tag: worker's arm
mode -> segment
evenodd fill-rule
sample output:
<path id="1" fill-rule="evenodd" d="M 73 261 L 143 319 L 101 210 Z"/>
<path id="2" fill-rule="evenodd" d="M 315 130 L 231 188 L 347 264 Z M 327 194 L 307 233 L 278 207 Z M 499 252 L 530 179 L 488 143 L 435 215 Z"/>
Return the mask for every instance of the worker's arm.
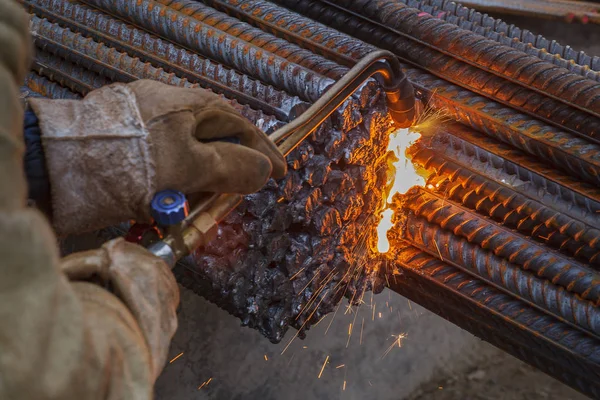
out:
<path id="1" fill-rule="evenodd" d="M 23 114 L 18 101 L 18 88 L 27 69 L 29 46 L 26 17 L 13 2 L 4 0 L 0 4 L 0 389 L 0 399 L 127 399 L 150 398 L 154 381 L 164 364 L 169 341 L 176 328 L 175 309 L 178 302 L 178 290 L 172 274 L 165 264 L 141 247 L 119 240 L 110 242 L 101 249 L 72 255 L 61 261 L 58 257 L 55 237 L 48 223 L 40 213 L 25 207 L 26 187 L 23 171 Z M 118 85 L 94 92 L 81 102 L 49 101 L 32 102 L 39 121 L 52 196 L 52 210 L 54 226 L 64 234 L 92 229 L 130 218 L 148 218 L 148 202 L 154 192 L 165 188 L 178 189 L 186 192 L 208 190 L 243 192 L 259 189 L 273 169 L 278 176 L 286 171 L 283 159 L 256 129 L 213 97 L 200 96 L 198 91 L 173 92 L 163 85 L 146 82 Z M 240 136 L 243 146 L 213 142 L 220 134 Z"/>
<path id="2" fill-rule="evenodd" d="M 119 241 L 86 257 L 88 268 L 102 267 L 107 281 L 115 277 L 115 282 L 126 282 L 144 269 L 148 274 L 139 286 L 140 295 L 135 301 L 136 307 L 132 309 L 127 302 L 95 284 L 84 282 L 69 282 L 61 271 L 55 238 L 49 225 L 39 212 L 25 207 L 26 185 L 23 170 L 23 115 L 18 99 L 18 88 L 28 68 L 30 46 L 26 15 L 12 1 L 0 1 L 0 343 L 0 399 L 126 399 L 151 398 L 153 380 L 161 367 L 160 362 L 166 355 L 166 348 L 176 326 L 175 309 L 178 299 L 177 287 L 169 270 L 148 253 L 135 256 Z M 161 347 L 152 348 L 148 332 L 154 333 Z M 132 245 L 138 253 L 144 250 Z M 75 270 L 82 271 L 81 264 Z"/>

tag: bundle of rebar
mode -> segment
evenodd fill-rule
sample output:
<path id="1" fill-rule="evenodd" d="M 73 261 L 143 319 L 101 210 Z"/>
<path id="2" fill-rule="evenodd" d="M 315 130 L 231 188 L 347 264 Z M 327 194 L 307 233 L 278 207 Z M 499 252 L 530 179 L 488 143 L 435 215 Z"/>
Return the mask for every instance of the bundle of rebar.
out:
<path id="1" fill-rule="evenodd" d="M 421 100 L 431 109 L 444 113 L 452 120 L 438 126 L 415 148 L 412 160 L 429 173 L 428 184 L 394 200 L 398 222 L 389 235 L 393 248 L 386 261 L 394 267 L 388 276 L 362 273 L 375 270 L 381 256 L 369 261 L 367 244 L 377 220 L 386 183 L 385 156 L 390 124 L 378 84 L 370 82 L 289 157 L 289 176 L 248 197 L 220 228 L 219 239 L 187 260 L 175 271 L 181 283 L 216 303 L 275 341 L 281 340 L 289 325 L 303 332 L 333 309 L 344 295 L 352 297 L 358 289 L 350 281 L 368 280 L 361 288 L 379 290 L 384 282 L 392 289 L 592 397 L 600 398 L 600 190 L 600 59 L 443 0 L 20 0 L 32 14 L 32 31 L 38 51 L 25 91 L 53 98 L 75 98 L 108 83 L 150 78 L 174 85 L 207 88 L 223 96 L 247 118 L 268 133 L 296 117 L 361 58 L 380 47 L 392 51 L 398 57 Z"/>

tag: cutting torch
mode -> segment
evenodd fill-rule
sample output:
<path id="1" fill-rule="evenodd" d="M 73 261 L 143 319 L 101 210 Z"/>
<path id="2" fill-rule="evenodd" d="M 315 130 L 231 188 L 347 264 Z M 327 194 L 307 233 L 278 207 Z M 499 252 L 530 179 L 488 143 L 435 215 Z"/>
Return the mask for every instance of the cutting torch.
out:
<path id="1" fill-rule="evenodd" d="M 347 74 L 328 89 L 323 96 L 298 117 L 269 136 L 279 148 L 283 155 L 287 156 L 359 88 L 372 77 L 378 81 L 386 95 L 389 114 L 398 128 L 411 126 L 415 118 L 415 97 L 413 87 L 405 76 L 395 55 L 388 51 L 380 50 L 369 54 L 356 64 Z M 166 190 L 156 194 L 151 203 L 151 213 L 157 225 L 153 229 L 158 239 L 147 248 L 173 268 L 178 260 L 190 254 L 215 238 L 218 232 L 218 223 L 240 204 L 243 196 L 236 194 L 209 194 L 189 202 L 184 194 L 176 191 Z M 135 226 L 129 236 L 139 239 Z M 161 240 L 162 232 L 167 233 Z"/>

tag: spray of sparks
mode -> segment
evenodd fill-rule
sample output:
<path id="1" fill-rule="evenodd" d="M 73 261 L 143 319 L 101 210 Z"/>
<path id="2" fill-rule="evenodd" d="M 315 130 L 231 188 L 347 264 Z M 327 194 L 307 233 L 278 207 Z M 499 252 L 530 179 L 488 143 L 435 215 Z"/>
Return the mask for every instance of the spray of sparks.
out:
<path id="1" fill-rule="evenodd" d="M 388 169 L 388 182 L 390 186 L 389 192 L 386 201 L 386 207 L 381 214 L 382 218 L 377 227 L 377 236 L 378 234 L 377 248 L 380 253 L 387 253 L 390 249 L 390 244 L 387 237 L 387 233 L 393 226 L 393 221 L 394 211 L 389 207 L 395 194 L 405 194 L 408 190 L 414 186 L 425 186 L 425 180 L 422 176 L 418 174 L 417 170 L 407 155 L 408 150 L 422 135 L 408 128 L 404 128 L 391 133 L 388 149 L 393 155 L 393 161 L 389 162 Z"/>
<path id="2" fill-rule="evenodd" d="M 352 251 L 353 263 L 344 273 L 337 283 L 331 284 L 339 271 L 335 267 L 325 278 L 316 273 L 298 294 L 304 293 L 311 284 L 317 283 L 317 289 L 298 313 L 296 321 L 302 316 L 306 319 L 280 353 L 285 353 L 315 314 L 327 297 L 344 297 L 353 279 L 361 276 L 368 267 L 371 253 L 370 238 L 367 232 L 371 232 L 366 226 L 377 223 L 377 249 L 380 254 L 388 253 L 391 247 L 386 234 L 394 227 L 394 211 L 391 206 L 394 196 L 406 194 L 411 188 L 418 186 L 425 187 L 424 171 L 420 170 L 413 164 L 410 155 L 411 148 L 419 139 L 431 137 L 440 125 L 444 123 L 447 118 L 441 111 L 425 110 L 412 128 L 396 130 L 390 134 L 388 147 L 387 178 L 388 176 L 386 195 L 382 202 L 381 219 L 378 223 L 375 214 L 364 220 L 359 230 L 360 234 Z M 366 290 L 354 290 L 343 315 L 353 315 L 348 325 L 346 348 L 350 345 L 353 335 L 360 346 L 363 344 L 363 334 L 365 319 L 373 321 L 383 318 L 386 308 L 378 307 L 371 292 L 370 304 L 366 304 L 364 297 Z M 393 341 L 386 349 L 381 358 L 385 358 L 393 349 L 402 347 L 402 342 L 406 337 L 405 332 L 390 336 Z M 346 390 L 348 382 L 347 377 L 348 366 L 340 363 L 334 370 L 344 369 L 342 391 Z M 340 301 L 332 314 L 326 316 L 331 318 L 325 331 L 326 336 L 331 327 L 342 304 Z M 317 380 L 322 377 L 331 357 L 327 355 L 323 363 L 318 370 Z M 390 299 L 385 304 L 391 315 L 395 315 Z M 364 312 L 365 316 L 359 317 L 362 304 L 369 310 Z M 293 281 L 304 270 L 301 269 L 289 279 Z M 324 315 L 313 327 L 318 325 L 325 319 Z M 402 319 L 400 311 L 396 311 L 401 323 Z M 288 366 L 294 358 L 295 352 L 288 361 Z M 390 271 L 387 271 L 386 280 Z"/>

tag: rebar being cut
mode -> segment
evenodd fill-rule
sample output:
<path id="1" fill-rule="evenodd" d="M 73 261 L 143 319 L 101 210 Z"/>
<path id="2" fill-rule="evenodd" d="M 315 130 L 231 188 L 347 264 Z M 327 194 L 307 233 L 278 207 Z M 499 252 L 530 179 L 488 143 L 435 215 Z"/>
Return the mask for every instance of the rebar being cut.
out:
<path id="1" fill-rule="evenodd" d="M 219 238 L 181 263 L 174 272 L 182 284 L 219 305 L 273 341 L 281 340 L 291 325 L 300 336 L 347 297 L 356 304 L 365 290 L 380 291 L 385 285 L 595 399 L 600 396 L 600 310 L 600 229 L 600 60 L 446 0 L 20 0 L 31 14 L 37 55 L 23 94 L 56 98 L 77 98 L 104 84 L 152 78 L 173 85 L 214 90 L 260 128 L 271 131 L 297 118 L 363 57 L 382 47 L 394 52 L 425 108 L 450 120 L 415 126 L 424 137 L 410 152 L 411 160 L 428 176 L 426 185 L 384 204 L 388 188 L 386 149 L 393 129 L 382 86 L 371 79 L 288 157 L 289 174 L 280 181 L 270 181 L 263 190 L 247 197 L 220 227 Z M 376 227 L 384 205 L 395 209 L 388 254 L 375 252 Z"/>

